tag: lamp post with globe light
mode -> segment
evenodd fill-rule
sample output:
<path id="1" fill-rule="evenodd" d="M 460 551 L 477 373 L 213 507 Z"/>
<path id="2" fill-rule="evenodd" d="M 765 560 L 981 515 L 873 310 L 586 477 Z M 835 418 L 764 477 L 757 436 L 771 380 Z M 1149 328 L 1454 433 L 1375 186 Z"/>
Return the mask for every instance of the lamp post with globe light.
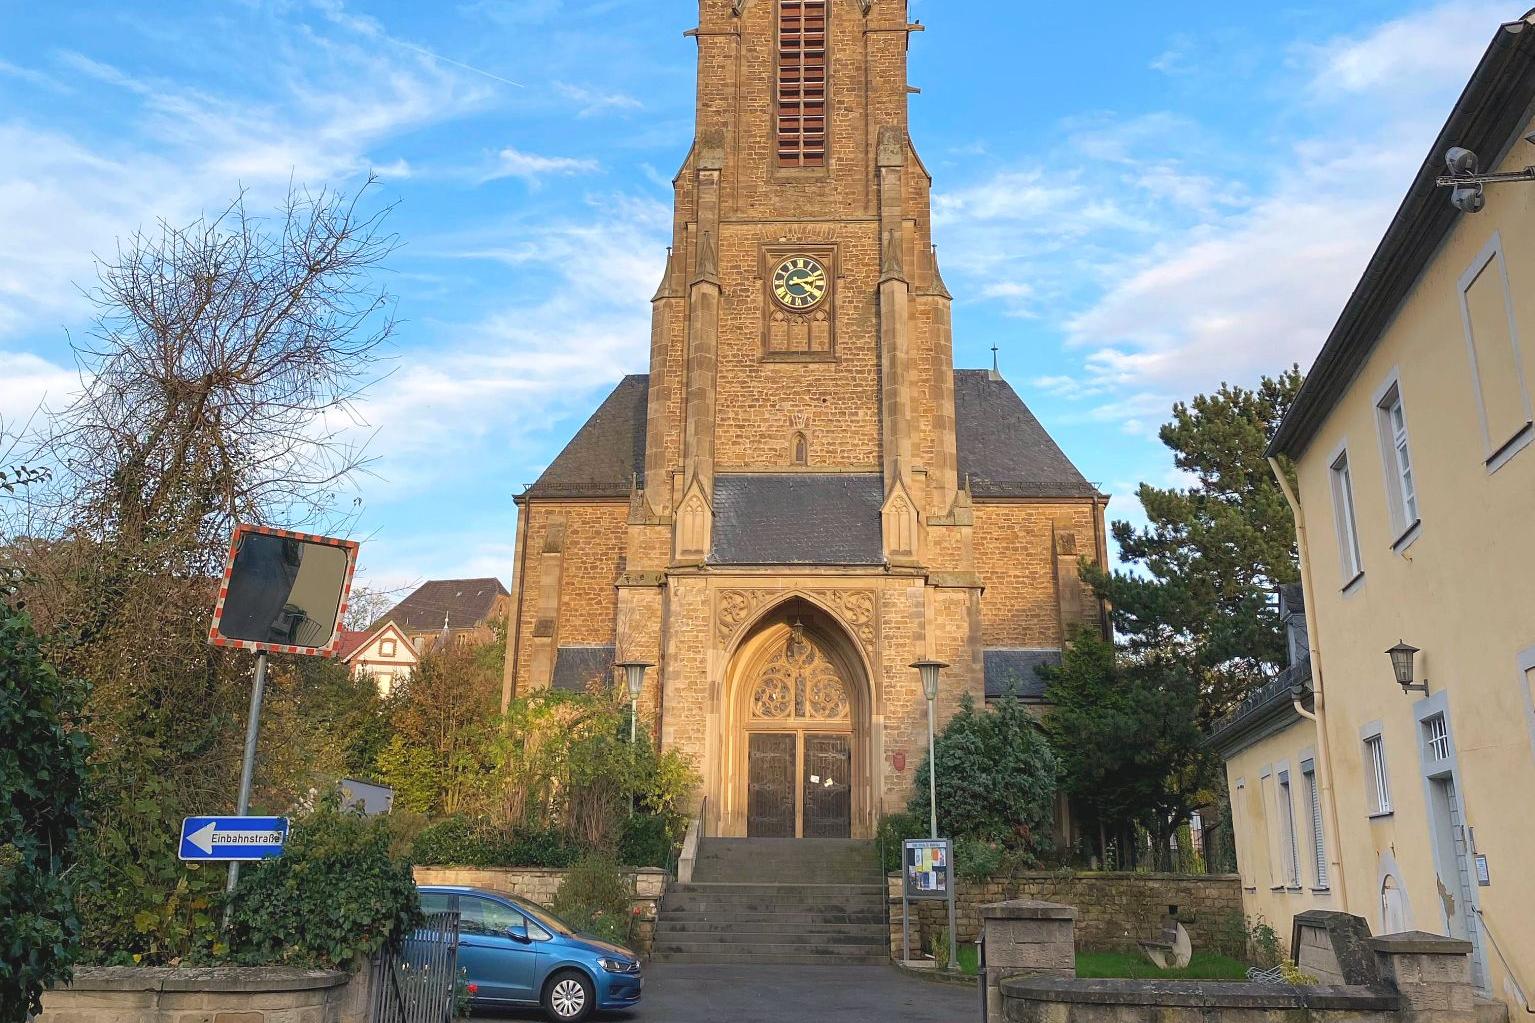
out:
<path id="1" fill-rule="evenodd" d="M 919 671 L 928 705 L 929 787 L 930 805 L 930 837 L 936 840 L 939 836 L 936 811 L 935 717 L 935 707 L 939 686 L 939 672 L 950 665 L 946 663 L 934 660 L 924 660 L 912 663 L 911 667 Z"/>

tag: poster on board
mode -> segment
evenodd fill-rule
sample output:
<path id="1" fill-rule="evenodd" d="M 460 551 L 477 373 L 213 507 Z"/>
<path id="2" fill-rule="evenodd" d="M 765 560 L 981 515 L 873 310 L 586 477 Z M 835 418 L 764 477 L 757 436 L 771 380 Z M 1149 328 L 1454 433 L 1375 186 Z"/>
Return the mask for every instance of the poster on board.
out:
<path id="1" fill-rule="evenodd" d="M 951 881 L 952 847 L 948 840 L 910 839 L 904 841 L 903 870 L 905 894 L 907 899 L 948 899 Z"/>

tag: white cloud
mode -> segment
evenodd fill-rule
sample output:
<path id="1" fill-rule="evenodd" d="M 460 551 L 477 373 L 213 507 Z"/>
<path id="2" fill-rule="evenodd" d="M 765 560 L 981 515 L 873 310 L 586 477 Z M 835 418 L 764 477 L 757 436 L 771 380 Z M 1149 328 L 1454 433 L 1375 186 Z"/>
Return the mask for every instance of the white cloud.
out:
<path id="1" fill-rule="evenodd" d="M 980 246 L 952 263 L 981 280 L 981 294 L 1016 306 L 1026 286 L 1030 311 L 1043 308 L 1064 324 L 1069 348 L 1080 352 L 1082 372 L 1049 388 L 1062 396 L 1105 389 L 1123 398 L 1156 394 L 1161 409 L 1106 406 L 1118 418 L 1160 422 L 1172 397 L 1230 381 L 1247 383 L 1297 362 L 1307 366 L 1337 318 L 1419 163 L 1504 12 L 1476 0 L 1454 0 L 1375 27 L 1362 35 L 1298 50 L 1294 65 L 1310 76 L 1291 107 L 1277 110 L 1268 148 L 1258 157 L 1175 114 L 1151 114 L 1116 122 L 1106 116 L 1065 127 L 1066 144 L 1050 154 L 939 199 L 939 227 L 946 254 Z M 1308 125 L 1309 134 L 1281 133 L 1296 123 Z"/>
<path id="2" fill-rule="evenodd" d="M 35 417 L 47 407 L 59 408 L 65 405 L 80 388 L 80 378 L 76 372 L 29 353 L 0 351 L 0 432 L 13 433 L 23 430 L 31 420 L 34 429 L 42 424 Z"/>
<path id="3" fill-rule="evenodd" d="M 638 110 L 643 108 L 643 103 L 637 98 L 622 92 L 599 90 L 563 82 L 557 81 L 553 83 L 554 90 L 579 106 L 578 116 L 585 118 L 611 111 Z"/>
<path id="4" fill-rule="evenodd" d="M 519 178 L 533 184 L 548 176 L 571 176 L 596 172 L 601 168 L 595 160 L 525 153 L 513 147 L 508 147 L 501 150 L 496 156 L 494 167 L 479 178 L 481 183 L 512 177 Z"/>

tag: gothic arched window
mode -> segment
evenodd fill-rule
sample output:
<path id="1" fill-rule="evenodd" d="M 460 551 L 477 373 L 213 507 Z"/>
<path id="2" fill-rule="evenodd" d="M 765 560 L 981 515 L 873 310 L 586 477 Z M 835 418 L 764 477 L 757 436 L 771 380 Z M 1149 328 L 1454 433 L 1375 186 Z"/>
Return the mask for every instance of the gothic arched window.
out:
<path id="1" fill-rule="evenodd" d="M 792 448 L 793 456 L 793 465 L 799 467 L 808 466 L 808 442 L 804 433 L 795 433 L 793 440 Z"/>
<path id="2" fill-rule="evenodd" d="M 850 720 L 851 710 L 848 685 L 833 663 L 813 640 L 806 638 L 801 629 L 796 628 L 782 650 L 775 654 L 760 671 L 752 692 L 750 711 L 752 720 L 760 722 L 792 721 L 841 722 Z"/>

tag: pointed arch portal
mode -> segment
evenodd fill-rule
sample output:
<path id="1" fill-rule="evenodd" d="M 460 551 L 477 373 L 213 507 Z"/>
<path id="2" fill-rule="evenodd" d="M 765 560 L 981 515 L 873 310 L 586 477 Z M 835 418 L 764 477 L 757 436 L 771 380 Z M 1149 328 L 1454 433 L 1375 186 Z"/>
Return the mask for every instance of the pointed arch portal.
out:
<path id="1" fill-rule="evenodd" d="M 870 810 L 869 727 L 871 703 L 866 672 L 853 640 L 831 615 L 806 599 L 790 599 L 767 613 L 737 646 L 726 675 L 725 742 L 717 786 L 721 834 L 768 838 L 845 838 L 868 835 Z"/>

